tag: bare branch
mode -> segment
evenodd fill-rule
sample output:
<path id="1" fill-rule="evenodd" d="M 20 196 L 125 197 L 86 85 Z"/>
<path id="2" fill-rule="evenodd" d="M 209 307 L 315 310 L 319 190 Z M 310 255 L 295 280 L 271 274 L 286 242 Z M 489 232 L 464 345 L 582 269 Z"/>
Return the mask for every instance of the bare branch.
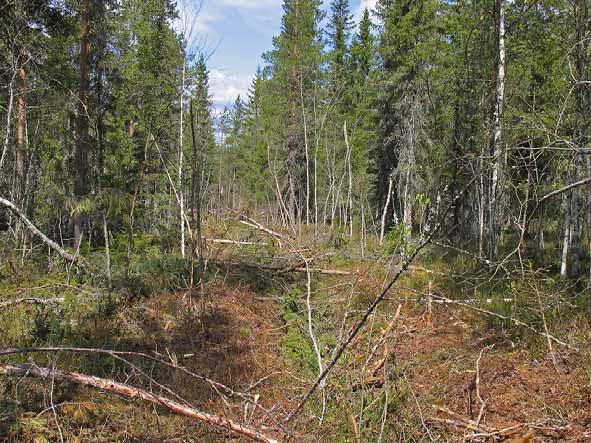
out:
<path id="1" fill-rule="evenodd" d="M 49 238 L 34 225 L 13 203 L 1 197 L 0 198 L 0 205 L 6 208 L 19 218 L 31 233 L 37 236 L 49 247 L 54 250 L 63 258 L 68 261 L 82 265 L 82 262 L 80 257 L 70 254 L 55 242 Z"/>
<path id="2" fill-rule="evenodd" d="M 221 416 L 214 415 L 186 406 L 162 396 L 112 380 L 87 375 L 79 373 L 54 370 L 33 365 L 22 365 L 0 364 L 0 374 L 7 376 L 34 377 L 72 383 L 118 394 L 131 399 L 139 399 L 165 408 L 175 413 L 226 431 L 236 436 L 245 437 L 252 441 L 264 443 L 277 443 L 280 441 L 265 435 L 257 429 L 246 426 Z"/>
<path id="3" fill-rule="evenodd" d="M 538 206 L 542 204 L 545 201 L 555 196 L 559 195 L 572 189 L 583 185 L 591 182 L 591 177 L 589 177 L 584 179 L 577 181 L 557 190 L 551 192 L 542 197 L 538 202 Z"/>
<path id="4" fill-rule="evenodd" d="M 361 319 L 350 332 L 347 337 L 335 351 L 331 360 L 326 366 L 324 370 L 316 380 L 293 411 L 285 417 L 284 422 L 286 423 L 292 420 L 301 410 L 315 391 L 321 385 L 354 339 L 364 327 L 370 317 L 376 310 L 391 289 L 399 279 L 409 268 L 419 254 L 431 241 L 441 227 L 444 220 L 451 207 L 455 205 L 458 199 L 463 195 L 464 190 L 455 196 L 452 201 L 435 227 L 414 250 L 413 252 L 404 258 L 398 271 L 382 291 L 375 299 L 366 311 Z"/>
<path id="5" fill-rule="evenodd" d="M 48 305 L 59 304 L 64 303 L 65 299 L 62 297 L 59 298 L 43 299 L 27 297 L 25 298 L 21 298 L 4 302 L 0 302 L 0 308 L 3 308 L 21 304 L 40 305 Z"/>

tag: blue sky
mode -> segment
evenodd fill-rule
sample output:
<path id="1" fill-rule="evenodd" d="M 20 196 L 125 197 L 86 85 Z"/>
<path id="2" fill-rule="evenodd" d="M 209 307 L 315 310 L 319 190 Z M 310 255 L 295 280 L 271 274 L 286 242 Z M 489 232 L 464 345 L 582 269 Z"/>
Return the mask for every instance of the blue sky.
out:
<path id="1" fill-rule="evenodd" d="M 261 55 L 272 47 L 272 38 L 279 33 L 282 9 L 282 0 L 180 0 L 181 17 L 186 17 L 184 28 L 192 30 L 192 40 L 201 48 L 206 48 L 206 52 L 211 53 L 208 63 L 210 74 L 211 90 L 216 109 L 221 110 L 225 104 L 233 102 L 238 94 L 245 95 L 257 67 L 262 64 Z M 351 0 L 351 12 L 358 18 L 365 7 L 373 7 L 377 0 Z M 330 0 L 324 0 L 326 8 Z"/>

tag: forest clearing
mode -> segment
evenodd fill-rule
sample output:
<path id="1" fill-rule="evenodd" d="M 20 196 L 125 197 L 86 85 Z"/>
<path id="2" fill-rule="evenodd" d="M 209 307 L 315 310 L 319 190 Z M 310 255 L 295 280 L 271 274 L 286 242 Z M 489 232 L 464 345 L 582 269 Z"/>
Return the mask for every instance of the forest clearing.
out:
<path id="1" fill-rule="evenodd" d="M 437 0 L 266 0 L 209 2 L 194 0 L 5 0 L 0 9 L 0 441 L 13 442 L 497 442 L 591 442 L 591 20 L 589 0 L 475 0 L 456 2 Z M 245 95 L 213 88 L 215 52 L 229 48 L 207 40 L 213 22 L 224 21 L 231 45 L 254 44 L 238 32 L 237 16 L 253 31 L 276 19 L 276 28 Z"/>

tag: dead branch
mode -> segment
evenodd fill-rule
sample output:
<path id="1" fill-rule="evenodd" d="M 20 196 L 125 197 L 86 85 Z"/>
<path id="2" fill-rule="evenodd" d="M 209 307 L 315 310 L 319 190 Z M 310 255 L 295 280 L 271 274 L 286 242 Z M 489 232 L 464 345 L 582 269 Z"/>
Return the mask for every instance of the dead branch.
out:
<path id="1" fill-rule="evenodd" d="M 243 215 L 239 217 L 241 218 L 240 223 L 245 225 L 259 230 L 277 239 L 281 246 L 281 240 L 288 239 L 285 235 L 278 233 L 262 225 L 255 220 Z"/>
<path id="2" fill-rule="evenodd" d="M 335 269 L 310 268 L 306 269 L 305 267 L 290 267 L 271 265 L 258 264 L 242 263 L 235 262 L 233 263 L 228 263 L 232 266 L 240 267 L 273 271 L 279 273 L 295 272 L 300 273 L 307 273 L 329 275 L 336 275 L 347 276 L 356 275 L 357 273 L 350 271 Z"/>
<path id="3" fill-rule="evenodd" d="M 130 351 L 117 351 L 105 349 L 67 347 L 44 347 L 42 348 L 14 348 L 0 349 L 0 356 L 20 354 L 66 352 L 78 354 L 94 354 L 105 355 L 113 357 L 136 357 L 145 359 L 150 361 L 182 372 L 191 377 L 207 383 L 217 392 L 230 397 L 237 396 L 247 401 L 251 401 L 250 395 L 235 391 L 226 385 L 213 380 L 204 375 L 193 372 L 182 366 L 178 365 L 176 356 L 171 356 L 171 362 L 146 353 Z"/>
<path id="4" fill-rule="evenodd" d="M 80 257 L 70 254 L 55 242 L 49 238 L 34 225 L 22 212 L 19 208 L 11 202 L 5 199 L 0 197 L 0 205 L 12 212 L 27 228 L 33 235 L 37 236 L 49 247 L 54 250 L 63 258 L 68 261 L 81 265 L 82 262 Z"/>
<path id="5" fill-rule="evenodd" d="M 426 420 L 427 422 L 444 424 L 456 428 L 464 428 L 472 431 L 477 432 L 488 435 L 488 433 L 482 432 L 480 429 L 476 428 L 474 424 L 468 423 L 458 420 L 441 418 L 437 417 L 430 417 Z"/>
<path id="6" fill-rule="evenodd" d="M 325 379 L 337 363 L 345 351 L 357 336 L 362 329 L 392 288 L 403 274 L 408 270 L 416 258 L 420 253 L 431 241 L 441 228 L 443 221 L 446 217 L 451 207 L 453 207 L 465 191 L 462 191 L 454 197 L 435 226 L 433 230 L 429 232 L 413 251 L 403 259 L 399 269 L 390 281 L 367 309 L 360 321 L 353 327 L 344 341 L 336 349 L 331 360 L 326 366 L 324 370 L 309 389 L 293 411 L 292 411 L 285 417 L 284 422 L 288 423 L 300 412 L 317 388 L 323 384 Z"/>
<path id="7" fill-rule="evenodd" d="M 318 274 L 329 275 L 336 275 L 347 276 L 356 275 L 356 272 L 334 269 L 332 269 L 308 268 L 308 272 L 314 274 L 314 273 Z M 295 268 L 290 271 L 301 273 L 305 273 L 307 272 L 306 268 Z"/>
<path id="8" fill-rule="evenodd" d="M 446 302 L 447 303 L 465 307 L 467 308 L 487 315 L 496 317 L 506 321 L 509 321 L 517 325 L 525 328 L 536 334 L 544 337 L 571 350 L 579 351 L 579 349 L 560 340 L 552 335 L 538 330 L 526 323 L 513 317 L 510 317 L 488 310 L 474 306 L 439 295 L 433 294 L 433 297 Z"/>
<path id="9" fill-rule="evenodd" d="M 249 245 L 263 246 L 267 246 L 268 244 L 269 243 L 261 242 L 238 241 L 223 239 L 204 239 L 204 241 L 209 242 L 216 244 L 223 244 L 240 245 L 251 246 Z"/>
<path id="10" fill-rule="evenodd" d="M 214 415 L 186 406 L 162 396 L 151 393 L 147 391 L 114 381 L 78 373 L 54 370 L 33 365 L 22 365 L 0 364 L 0 375 L 40 378 L 72 383 L 118 394 L 131 399 L 139 399 L 152 404 L 166 408 L 176 414 L 188 417 L 214 427 L 227 431 L 236 436 L 245 437 L 252 441 L 267 443 L 276 443 L 280 441 L 265 435 L 257 429 L 246 426 L 221 416 Z"/>
<path id="11" fill-rule="evenodd" d="M 13 300 L 6 301 L 4 302 L 0 302 L 0 308 L 4 308 L 21 304 L 38 305 L 51 305 L 64 303 L 65 299 L 63 297 L 47 299 L 43 299 L 28 297 L 24 297 L 26 298 L 21 298 Z"/>
<path id="12" fill-rule="evenodd" d="M 538 206 L 547 200 L 555 196 L 563 193 L 573 189 L 591 182 L 591 177 L 583 179 L 559 189 L 551 192 L 547 194 L 538 200 Z"/>
<path id="13" fill-rule="evenodd" d="M 448 424 L 452 424 L 459 427 L 463 427 L 470 430 L 477 432 L 491 433 L 495 431 L 494 430 L 473 420 L 464 417 L 447 408 L 433 405 L 434 410 L 438 413 L 445 414 L 453 419 L 451 423 L 444 419 L 439 419 L 433 418 L 434 421 L 440 421 Z"/>

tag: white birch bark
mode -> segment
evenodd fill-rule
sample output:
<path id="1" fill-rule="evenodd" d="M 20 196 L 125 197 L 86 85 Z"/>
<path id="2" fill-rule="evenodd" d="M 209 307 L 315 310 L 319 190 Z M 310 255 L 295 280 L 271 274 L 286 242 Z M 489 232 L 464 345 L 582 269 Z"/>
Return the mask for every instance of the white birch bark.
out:
<path id="1" fill-rule="evenodd" d="M 6 117 L 6 125 L 1 155 L 0 156 L 0 171 L 5 161 L 8 145 L 10 138 L 11 122 L 13 105 L 14 101 L 14 85 L 18 71 L 15 70 L 9 84 L 9 96 L 7 112 Z"/>
<path id="2" fill-rule="evenodd" d="M 347 152 L 346 158 L 347 162 L 348 176 L 348 191 L 347 202 L 348 206 L 347 215 L 347 219 L 349 223 L 349 233 L 350 237 L 353 237 L 353 212 L 352 191 L 353 187 L 352 168 L 352 163 L 351 159 L 352 155 L 352 150 L 349 143 L 347 129 L 347 124 L 345 120 L 343 129 Z"/>
<path id="3" fill-rule="evenodd" d="M 570 203 L 566 197 L 565 200 L 565 215 L 563 237 L 563 241 L 561 257 L 561 267 L 560 274 L 562 277 L 566 277 L 568 273 L 568 257 L 570 240 L 571 224 Z"/>
<path id="4" fill-rule="evenodd" d="M 499 227 L 498 220 L 498 188 L 503 166 L 502 137 L 502 123 L 501 118 L 503 109 L 505 90 L 506 57 L 505 42 L 505 22 L 504 5 L 503 0 L 497 0 L 497 5 L 499 17 L 498 24 L 498 54 L 499 58 L 498 65 L 496 95 L 495 108 L 493 118 L 493 128 L 491 149 L 492 163 L 492 173 L 490 191 L 489 209 L 490 239 L 490 252 L 492 258 L 496 255 L 497 245 L 497 239 Z"/>
<path id="5" fill-rule="evenodd" d="M 183 58 L 182 75 L 182 83 L 180 97 L 180 117 L 179 140 L 179 152 L 178 175 L 177 181 L 180 215 L 180 230 L 181 238 L 180 245 L 182 258 L 185 259 L 186 255 L 185 248 L 185 230 L 184 213 L 185 215 L 184 204 L 183 177 L 184 149 L 184 98 L 186 75 L 186 62 Z"/>
<path id="6" fill-rule="evenodd" d="M 383 245 L 385 230 L 388 208 L 390 204 L 392 194 L 393 184 L 393 178 L 391 175 L 389 178 L 389 184 L 388 191 L 387 195 L 382 214 L 381 222 L 380 241 L 380 245 Z"/>

